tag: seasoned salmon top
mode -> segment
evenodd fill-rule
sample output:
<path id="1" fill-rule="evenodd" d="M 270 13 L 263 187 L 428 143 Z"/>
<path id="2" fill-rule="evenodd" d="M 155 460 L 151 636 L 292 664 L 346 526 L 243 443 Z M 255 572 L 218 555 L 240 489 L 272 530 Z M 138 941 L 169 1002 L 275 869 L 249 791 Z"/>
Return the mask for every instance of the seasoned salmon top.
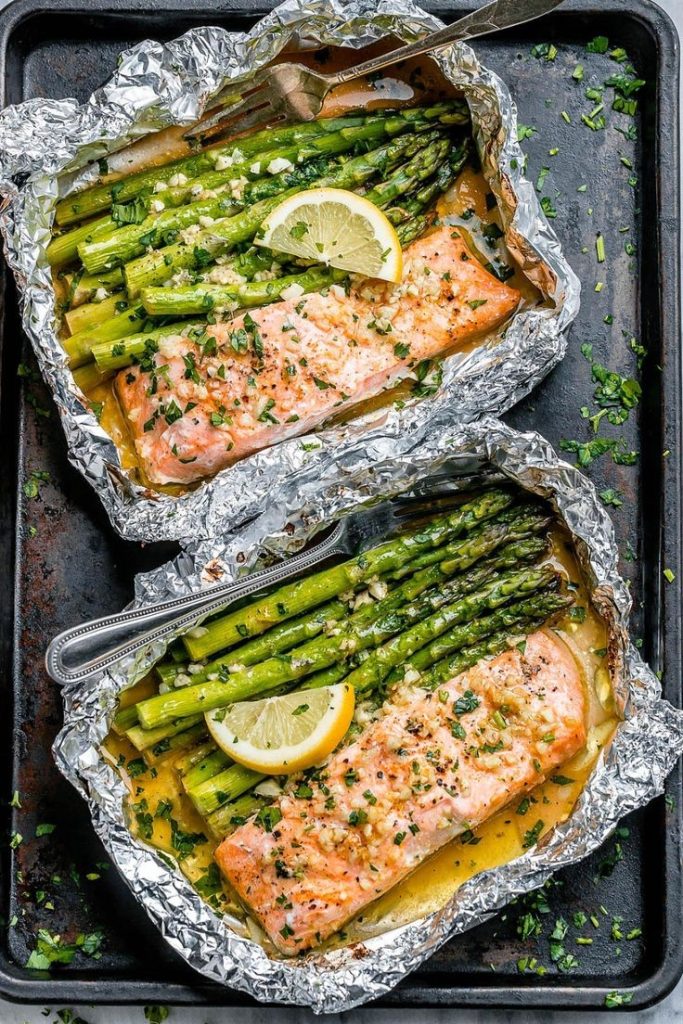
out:
<path id="1" fill-rule="evenodd" d="M 520 294 L 491 275 L 470 252 L 456 229 L 442 226 L 406 248 L 403 281 L 399 286 L 366 280 L 347 291 L 334 285 L 324 294 L 296 295 L 185 336 L 175 335 L 160 341 L 159 351 L 148 356 L 137 366 L 120 371 L 115 388 L 144 471 L 151 484 L 189 483 L 214 474 L 239 459 L 282 440 L 309 431 L 342 408 L 371 397 L 414 374 L 419 363 L 441 355 L 501 324 L 516 308 Z"/>
<path id="2" fill-rule="evenodd" d="M 518 795 L 533 788 L 585 744 L 585 698 L 581 675 L 569 648 L 556 634 L 540 630 L 527 638 L 524 650 L 512 649 L 461 674 L 431 693 L 416 688 L 398 695 L 354 743 L 337 751 L 326 765 L 295 790 L 279 799 L 270 832 L 258 817 L 243 825 L 223 841 L 215 854 L 219 867 L 282 953 L 295 954 L 321 942 L 455 836 L 478 825 Z"/>

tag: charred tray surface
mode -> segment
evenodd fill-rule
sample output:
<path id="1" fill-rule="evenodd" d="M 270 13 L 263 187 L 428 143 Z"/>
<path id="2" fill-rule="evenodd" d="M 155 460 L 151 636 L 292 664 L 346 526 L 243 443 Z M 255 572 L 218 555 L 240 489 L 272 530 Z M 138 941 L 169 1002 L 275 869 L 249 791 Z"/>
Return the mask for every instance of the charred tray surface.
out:
<path id="1" fill-rule="evenodd" d="M 508 419 L 517 428 L 539 430 L 557 447 L 562 439 L 591 440 L 591 430 L 579 411 L 585 405 L 594 413 L 592 370 L 580 346 L 592 343 L 594 359 L 627 377 L 638 375 L 630 336 L 648 350 L 639 376 L 644 398 L 622 426 L 600 430 L 641 454 L 635 465 L 617 465 L 607 453 L 587 468 L 598 489 L 618 491 L 624 504 L 614 509 L 614 522 L 634 596 L 633 636 L 643 637 L 643 654 L 663 676 L 665 696 L 680 705 L 680 367 L 678 349 L 678 155 L 673 127 L 677 122 L 677 39 L 665 15 L 647 3 L 602 1 L 599 12 L 583 0 L 573 0 L 540 26 L 476 43 L 483 62 L 504 76 L 518 104 L 520 121 L 538 130 L 522 143 L 529 154 L 529 173 L 557 213 L 553 222 L 584 287 L 581 312 L 571 332 L 567 358 Z M 11 998 L 37 1002 L 248 1003 L 245 996 L 202 981 L 171 952 L 112 868 L 95 836 L 85 805 L 53 765 L 49 747 L 61 723 L 61 698 L 42 667 L 48 638 L 79 620 L 120 609 L 130 598 L 133 574 L 173 556 L 173 545 L 136 546 L 116 538 L 89 487 L 67 462 L 61 427 L 19 326 L 14 289 L 6 272 L 0 283 L 2 374 L 0 420 L 3 430 L 0 553 L 5 584 L 0 611 L 5 684 L 2 689 L 2 852 L 0 864 L 0 991 Z M 669 779 L 668 794 L 625 822 L 629 834 L 611 840 L 601 852 L 559 875 L 541 899 L 521 900 L 492 921 L 452 941 L 378 1005 L 601 1007 L 610 990 L 634 989 L 632 1006 L 648 1004 L 667 992 L 681 974 L 680 907 L 680 766 Z M 152 12 L 151 3 L 110 0 L 19 0 L 0 14 L 0 68 L 6 104 L 37 96 L 88 98 L 122 49 L 146 37 L 169 38 L 208 20 L 242 31 L 268 8 L 234 0 L 222 5 L 220 15 L 198 1 L 171 0 Z M 581 113 L 591 113 L 584 86 L 609 74 L 604 55 L 586 52 L 585 43 L 601 33 L 626 50 L 646 85 L 641 91 L 635 142 L 609 128 L 595 132 L 581 122 Z M 104 933 L 100 960 L 81 955 L 43 976 L 24 968 L 39 927 L 66 937 Z M 552 962 L 549 945 L 558 917 L 570 925 L 563 947 L 579 960 L 578 966 Z M 426 4 L 446 21 L 467 10 L 467 3 Z M 547 41 L 558 45 L 556 58 L 533 57 L 530 48 Z M 519 972 L 518 960 L 535 957 L 548 973 Z M 599 926 L 575 927 L 573 915 L 596 913 Z M 603 232 L 608 261 L 596 262 L 595 235 Z M 583 64 L 585 84 L 571 79 L 577 64 Z M 576 945 L 576 935 L 590 936 L 592 944 Z M 678 578 L 667 585 L 664 567 Z"/>

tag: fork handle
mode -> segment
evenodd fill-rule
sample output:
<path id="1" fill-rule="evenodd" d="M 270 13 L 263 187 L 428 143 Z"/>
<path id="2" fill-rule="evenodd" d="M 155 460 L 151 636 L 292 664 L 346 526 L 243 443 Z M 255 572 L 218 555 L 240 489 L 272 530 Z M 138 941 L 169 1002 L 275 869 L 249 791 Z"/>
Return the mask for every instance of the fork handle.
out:
<path id="1" fill-rule="evenodd" d="M 204 617 L 224 609 L 236 601 L 270 585 L 278 584 L 334 555 L 343 553 L 342 537 L 343 529 L 340 523 L 329 536 L 311 549 L 272 567 L 251 574 L 238 582 L 218 585 L 200 593 L 179 598 L 149 607 L 131 610 L 100 618 L 62 632 L 50 644 L 46 653 L 46 667 L 50 676 L 60 685 L 76 682 L 109 669 L 121 658 L 133 654 L 155 641 L 164 640 L 169 634 L 195 626 L 199 616 Z"/>
<path id="2" fill-rule="evenodd" d="M 465 16 L 454 23 L 415 42 L 332 75 L 328 78 L 336 85 L 375 72 L 401 61 L 444 47 L 454 42 L 484 35 L 531 21 L 549 12 L 558 6 L 563 0 L 494 0 L 481 8 Z"/>

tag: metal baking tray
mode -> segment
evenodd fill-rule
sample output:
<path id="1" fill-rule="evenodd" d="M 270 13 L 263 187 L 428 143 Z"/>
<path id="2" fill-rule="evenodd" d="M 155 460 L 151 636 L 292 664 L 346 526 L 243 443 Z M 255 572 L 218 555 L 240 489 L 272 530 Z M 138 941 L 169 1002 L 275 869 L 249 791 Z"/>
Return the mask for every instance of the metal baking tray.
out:
<path id="1" fill-rule="evenodd" d="M 666 697 L 681 705 L 681 370 L 679 349 L 678 40 L 668 16 L 645 0 L 570 0 L 545 22 L 475 44 L 484 62 L 502 73 L 517 100 L 521 121 L 538 129 L 527 142 L 530 178 L 551 165 L 543 190 L 557 208 L 556 226 L 568 257 L 584 282 L 583 302 L 564 363 L 509 418 L 517 428 L 540 430 L 556 445 L 563 437 L 590 437 L 578 409 L 590 401 L 593 385 L 580 343 L 593 342 L 596 358 L 627 375 L 635 361 L 621 333 L 634 334 L 649 351 L 642 370 L 643 402 L 620 431 L 640 456 L 637 466 L 616 466 L 605 456 L 588 471 L 600 488 L 617 488 L 625 497 L 613 516 L 622 551 L 630 544 L 636 555 L 622 565 L 634 593 L 633 635 L 643 637 L 643 653 L 662 674 Z M 119 609 L 130 599 L 132 574 L 172 556 L 173 545 L 136 546 L 117 538 L 88 486 L 68 463 L 61 428 L 18 323 L 14 289 L 6 272 L 0 282 L 2 365 L 0 396 L 2 486 L 0 490 L 0 638 L 3 663 L 0 824 L 0 994 L 11 999 L 39 1003 L 160 1003 L 245 1005 L 248 998 L 200 979 L 171 952 L 107 861 L 81 800 L 52 764 L 50 745 L 61 723 L 61 698 L 42 668 L 45 645 L 56 632 L 81 620 Z M 545 937 L 537 944 L 516 934 L 523 903 L 453 941 L 378 1004 L 387 1006 L 599 1008 L 613 988 L 632 993 L 631 1008 L 646 1006 L 668 993 L 683 971 L 681 915 L 681 766 L 669 780 L 669 800 L 659 799 L 626 822 L 630 836 L 621 840 L 623 858 L 608 877 L 595 881 L 615 859 L 613 840 L 602 852 L 562 873 L 547 894 L 551 912 L 542 916 Z M 269 7 L 258 0 L 17 0 L 0 13 L 0 87 L 4 104 L 35 97 L 87 97 L 113 67 L 119 50 L 146 37 L 169 38 L 203 22 L 243 30 Z M 639 95 L 638 140 L 632 143 L 611 128 L 595 133 L 579 123 L 587 101 L 570 75 L 578 62 L 605 77 L 604 57 L 585 52 L 585 43 L 599 33 L 626 49 L 647 84 Z M 101 960 L 78 958 L 43 975 L 23 967 L 40 926 L 69 938 L 101 928 L 106 936 Z M 550 965 L 547 937 L 556 918 L 600 907 L 607 910 L 590 946 L 575 947 L 581 966 L 565 975 Z M 464 0 L 425 4 L 447 21 L 471 9 Z M 640 925 L 642 938 L 618 942 L 609 937 L 612 917 L 623 916 L 623 932 Z M 551 966 L 546 975 L 519 974 L 516 963 L 525 955 Z M 560 45 L 556 60 L 535 59 L 530 47 L 546 40 Z M 604 232 L 609 262 L 598 266 L 593 245 L 596 231 Z M 55 823 L 53 834 L 34 839 L 37 823 Z M 637 246 L 633 258 L 623 257 L 624 236 Z M 25 487 L 33 472 L 50 474 L 36 485 Z M 671 586 L 661 576 L 665 566 L 677 575 Z M 9 837 L 18 831 L 25 838 L 12 850 Z M 20 794 L 21 808 L 9 806 L 14 790 Z"/>

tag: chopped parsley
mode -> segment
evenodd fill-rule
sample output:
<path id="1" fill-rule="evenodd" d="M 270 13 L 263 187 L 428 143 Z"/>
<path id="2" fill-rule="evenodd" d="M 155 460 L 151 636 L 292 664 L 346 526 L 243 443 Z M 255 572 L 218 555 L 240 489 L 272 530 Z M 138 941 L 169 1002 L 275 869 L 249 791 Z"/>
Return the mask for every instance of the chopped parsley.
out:
<path id="1" fill-rule="evenodd" d="M 467 689 L 461 697 L 457 698 L 453 705 L 454 713 L 458 716 L 474 711 L 480 704 L 479 698 L 474 694 L 472 690 Z"/>
<path id="2" fill-rule="evenodd" d="M 528 849 L 532 847 L 537 843 L 544 825 L 543 820 L 539 819 L 530 829 L 526 831 L 523 840 L 522 845 L 524 849 Z"/>

